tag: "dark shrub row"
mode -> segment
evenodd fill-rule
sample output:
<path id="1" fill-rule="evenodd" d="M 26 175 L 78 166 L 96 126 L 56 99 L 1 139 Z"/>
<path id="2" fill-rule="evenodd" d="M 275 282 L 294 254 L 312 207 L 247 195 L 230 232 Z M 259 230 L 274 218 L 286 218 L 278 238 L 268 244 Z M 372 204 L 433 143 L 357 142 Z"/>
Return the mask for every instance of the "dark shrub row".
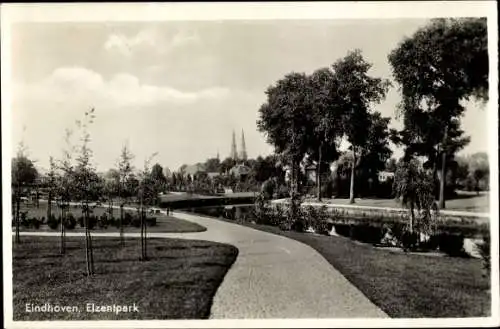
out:
<path id="1" fill-rule="evenodd" d="M 51 229 L 55 230 L 59 228 L 61 223 L 61 216 L 51 215 L 46 221 L 45 217 L 37 218 L 36 217 L 28 218 L 26 213 L 20 213 L 20 222 L 23 227 L 30 228 L 39 229 L 41 225 L 46 224 Z M 120 227 L 120 218 L 109 217 L 105 214 L 100 216 L 90 215 L 88 218 L 89 229 L 94 229 L 97 227 L 104 229 L 110 226 Z M 74 229 L 78 224 L 81 228 L 85 228 L 85 220 L 83 216 L 76 218 L 71 213 L 66 216 L 64 223 L 65 229 Z M 129 226 L 140 227 L 140 218 L 129 213 L 125 213 L 122 223 L 123 226 Z M 151 226 L 157 226 L 157 221 L 156 217 L 146 217 L 146 225 Z M 15 224 L 14 219 L 12 221 L 13 227 Z"/>

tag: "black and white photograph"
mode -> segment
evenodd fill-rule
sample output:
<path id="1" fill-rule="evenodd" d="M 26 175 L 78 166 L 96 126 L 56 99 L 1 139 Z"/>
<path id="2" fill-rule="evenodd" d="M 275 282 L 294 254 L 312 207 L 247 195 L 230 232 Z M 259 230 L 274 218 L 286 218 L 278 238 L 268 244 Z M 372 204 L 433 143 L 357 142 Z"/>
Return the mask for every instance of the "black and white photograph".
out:
<path id="1" fill-rule="evenodd" d="M 2 173 L 4 318 L 6 328 L 111 327 L 326 327 L 499 326 L 498 177 L 498 71 L 496 3 L 492 1 L 362 2 L 328 2 L 35 4 L 2 4 Z"/>

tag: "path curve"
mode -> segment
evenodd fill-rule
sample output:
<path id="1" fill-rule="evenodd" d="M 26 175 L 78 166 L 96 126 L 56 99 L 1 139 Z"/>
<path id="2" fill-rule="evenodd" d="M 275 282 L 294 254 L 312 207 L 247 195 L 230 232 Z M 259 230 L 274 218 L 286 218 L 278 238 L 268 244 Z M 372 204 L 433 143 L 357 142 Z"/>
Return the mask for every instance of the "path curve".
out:
<path id="1" fill-rule="evenodd" d="M 272 318 L 377 318 L 389 317 L 355 287 L 338 271 L 334 268 L 314 249 L 300 242 L 285 237 L 206 217 L 176 211 L 174 217 L 194 222 L 206 227 L 208 231 L 193 233 L 147 233 L 150 238 L 171 238 L 204 240 L 229 244 L 239 248 L 238 257 L 224 278 L 214 297 L 210 318 L 215 319 Z M 22 235 L 58 235 L 54 232 L 23 232 Z M 93 233 L 92 236 L 119 236 L 119 233 Z M 129 233 L 125 235 L 131 237 L 139 236 L 139 233 Z M 67 232 L 68 237 L 80 234 Z"/>

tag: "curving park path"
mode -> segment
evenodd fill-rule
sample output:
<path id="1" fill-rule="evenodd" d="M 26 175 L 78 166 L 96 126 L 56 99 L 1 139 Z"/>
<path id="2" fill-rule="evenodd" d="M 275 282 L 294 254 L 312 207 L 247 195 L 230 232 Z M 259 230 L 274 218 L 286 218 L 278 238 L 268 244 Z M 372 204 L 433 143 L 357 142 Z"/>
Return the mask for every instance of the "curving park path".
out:
<path id="1" fill-rule="evenodd" d="M 298 241 L 247 227 L 193 214 L 175 212 L 174 217 L 198 223 L 206 227 L 208 231 L 196 233 L 150 233 L 147 237 L 162 238 L 172 238 L 206 240 L 230 244 L 239 249 L 238 257 L 226 275 L 214 298 L 210 318 L 215 319 L 270 318 L 350 318 L 389 317 L 370 301 L 339 272 L 334 268 L 314 249 Z M 40 235 L 57 235 L 57 233 L 27 232 L 21 234 Z M 118 233 L 93 233 L 94 236 L 118 236 Z M 67 232 L 68 236 L 79 234 Z M 132 237 L 140 234 L 125 234 Z"/>

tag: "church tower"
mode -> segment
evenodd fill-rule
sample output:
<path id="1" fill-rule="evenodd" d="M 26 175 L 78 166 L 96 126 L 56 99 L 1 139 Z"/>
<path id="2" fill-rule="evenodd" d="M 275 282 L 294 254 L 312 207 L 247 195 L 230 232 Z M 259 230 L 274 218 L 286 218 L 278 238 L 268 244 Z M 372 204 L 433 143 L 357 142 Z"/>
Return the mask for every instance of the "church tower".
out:
<path id="1" fill-rule="evenodd" d="M 247 159 L 247 155 L 245 142 L 244 133 L 243 129 L 242 128 L 241 143 L 241 148 L 240 159 L 244 161 L 248 160 Z"/>
<path id="2" fill-rule="evenodd" d="M 233 160 L 237 161 L 238 157 L 238 155 L 236 143 L 236 139 L 234 130 L 233 129 L 232 139 L 232 143 L 230 156 Z"/>

